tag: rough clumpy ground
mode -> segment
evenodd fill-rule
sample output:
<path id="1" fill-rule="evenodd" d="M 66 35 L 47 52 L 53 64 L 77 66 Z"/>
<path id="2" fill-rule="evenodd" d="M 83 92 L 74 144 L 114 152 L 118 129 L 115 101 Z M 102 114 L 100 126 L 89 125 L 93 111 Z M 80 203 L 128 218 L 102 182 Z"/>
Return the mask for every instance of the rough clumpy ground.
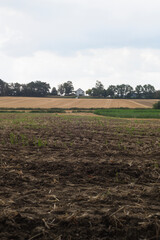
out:
<path id="1" fill-rule="evenodd" d="M 4 114 L 0 116 L 1 121 L 0 136 L 0 240 L 32 240 L 36 239 L 53 240 L 83 240 L 136 239 L 160 239 L 160 130 L 159 121 L 125 120 L 88 117 L 61 116 L 50 114 Z"/>

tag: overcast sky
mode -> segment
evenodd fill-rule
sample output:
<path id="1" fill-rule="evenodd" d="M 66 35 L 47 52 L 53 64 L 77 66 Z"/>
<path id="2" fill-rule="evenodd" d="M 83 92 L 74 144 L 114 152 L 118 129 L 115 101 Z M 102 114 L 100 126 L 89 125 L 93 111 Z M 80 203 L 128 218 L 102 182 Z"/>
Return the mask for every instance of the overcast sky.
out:
<path id="1" fill-rule="evenodd" d="M 47 0 L 0 0 L 0 78 L 7 82 L 12 82 L 27 83 L 31 81 L 41 80 L 50 83 L 51 87 L 60 85 L 59 84 L 69 80 L 73 82 L 75 89 L 80 87 L 85 90 L 94 86 L 97 79 L 101 81 L 107 89 L 108 85 L 129 84 L 134 87 L 139 84 L 150 84 L 154 85 L 156 89 L 160 89 L 160 0 Z"/>

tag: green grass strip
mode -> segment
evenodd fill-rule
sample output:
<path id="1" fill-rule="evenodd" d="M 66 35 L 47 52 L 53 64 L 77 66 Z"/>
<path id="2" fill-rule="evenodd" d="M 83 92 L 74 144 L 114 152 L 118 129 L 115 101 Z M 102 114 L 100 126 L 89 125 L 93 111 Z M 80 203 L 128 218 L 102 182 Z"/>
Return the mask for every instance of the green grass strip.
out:
<path id="1" fill-rule="evenodd" d="M 112 117 L 125 118 L 151 118 L 160 119 L 160 109 L 98 109 L 94 111 L 95 114 L 100 115 Z"/>

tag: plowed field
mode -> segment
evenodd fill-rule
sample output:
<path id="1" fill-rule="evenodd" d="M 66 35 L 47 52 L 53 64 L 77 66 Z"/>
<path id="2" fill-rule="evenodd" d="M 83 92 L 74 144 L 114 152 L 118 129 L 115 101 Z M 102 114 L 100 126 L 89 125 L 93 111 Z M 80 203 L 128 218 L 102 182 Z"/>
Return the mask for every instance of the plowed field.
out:
<path id="1" fill-rule="evenodd" d="M 0 114 L 0 122 L 0 203 L 0 240 L 31 240 L 35 239 L 48 240 L 114 240 L 118 239 L 123 240 L 151 239 L 156 240 L 160 239 L 160 128 L 159 121 L 111 119 L 107 118 L 76 116 L 61 116 L 50 114 Z"/>
<path id="2" fill-rule="evenodd" d="M 152 108 L 152 105 L 158 100 L 136 100 L 116 99 L 76 99 L 56 98 L 45 98 L 15 97 L 0 97 L 0 107 L 4 107 L 9 108 L 9 107 L 14 108 L 18 108 L 22 107 L 27 108 L 74 108 L 117 108 L 123 107 L 130 108 Z"/>

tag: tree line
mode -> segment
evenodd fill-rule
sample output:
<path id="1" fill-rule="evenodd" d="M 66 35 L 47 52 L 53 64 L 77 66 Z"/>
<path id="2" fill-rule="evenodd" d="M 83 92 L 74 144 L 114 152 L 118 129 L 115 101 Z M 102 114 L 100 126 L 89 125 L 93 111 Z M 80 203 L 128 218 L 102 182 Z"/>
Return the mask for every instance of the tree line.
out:
<path id="1" fill-rule="evenodd" d="M 150 99 L 155 98 L 160 98 L 160 91 L 155 90 L 154 86 L 153 86 L 149 84 L 145 84 L 144 86 L 140 85 L 136 85 L 135 89 L 131 86 L 127 84 L 115 85 L 110 85 L 106 90 L 103 85 L 100 81 L 97 81 L 95 87 L 91 88 L 93 89 L 89 89 L 85 92 L 90 96 L 95 97 L 114 98 L 129 98 L 127 99 L 134 98 L 146 98 Z"/>
<path id="2" fill-rule="evenodd" d="M 71 81 L 68 81 L 64 83 L 59 85 L 57 90 L 54 86 L 52 89 L 48 83 L 40 81 L 33 81 L 27 84 L 11 83 L 9 84 L 4 81 L 1 78 L 0 80 L 0 96 L 19 96 L 38 97 L 43 97 L 51 95 L 55 96 L 62 95 L 68 96 L 72 94 L 74 89 L 73 85 Z"/>
<path id="3" fill-rule="evenodd" d="M 27 84 L 11 83 L 7 83 L 1 79 L 0 80 L 0 96 L 21 96 L 36 97 L 57 96 L 73 96 L 75 95 L 73 83 L 71 81 L 63 82 L 65 83 L 59 85 L 58 88 L 54 87 L 51 89 L 50 85 L 48 83 L 40 81 L 33 81 Z M 99 81 L 97 80 L 95 85 L 96 86 L 92 88 L 87 90 L 86 93 L 89 97 L 102 98 L 129 98 L 127 99 L 134 98 L 153 98 L 160 99 L 160 90 L 155 90 L 154 86 L 153 86 L 149 84 L 145 84 L 144 86 L 140 85 L 137 85 L 134 90 L 133 87 L 129 85 L 124 84 L 118 85 L 111 85 L 106 89 L 105 89 L 103 84 Z"/>

